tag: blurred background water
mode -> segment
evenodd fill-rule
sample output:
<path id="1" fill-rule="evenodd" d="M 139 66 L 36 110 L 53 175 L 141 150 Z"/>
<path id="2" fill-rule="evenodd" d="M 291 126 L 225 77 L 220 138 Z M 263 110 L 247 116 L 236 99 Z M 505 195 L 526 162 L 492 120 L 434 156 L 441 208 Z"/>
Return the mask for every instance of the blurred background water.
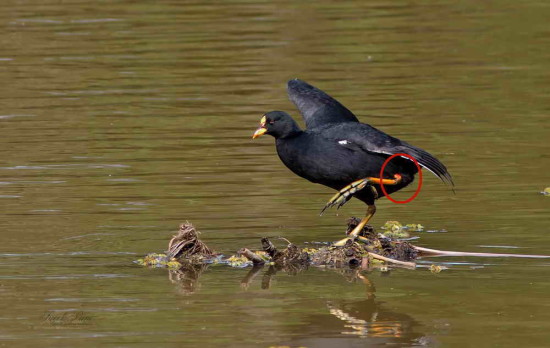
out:
<path id="1" fill-rule="evenodd" d="M 131 262 L 144 254 L 163 250 L 180 222 L 190 220 L 203 232 L 202 238 L 216 250 L 229 255 L 244 246 L 258 249 L 261 236 L 284 236 L 295 243 L 340 239 L 348 216 L 363 216 L 364 204 L 352 201 L 341 210 L 317 215 L 333 191 L 295 176 L 278 161 L 272 138 L 249 139 L 264 112 L 281 109 L 300 119 L 286 95 L 286 81 L 297 76 L 328 92 L 370 124 L 433 153 L 446 164 L 456 180 L 456 195 L 432 176 L 425 176 L 424 188 L 415 202 L 399 205 L 381 199 L 373 225 L 379 227 L 387 220 L 421 224 L 447 233 L 421 233 L 418 245 L 449 250 L 550 254 L 548 228 L 550 199 L 539 194 L 549 183 L 550 5 L 543 1 L 456 2 L 320 1 L 314 3 L 255 1 L 192 2 L 6 0 L 0 12 L 0 72 L 3 80 L 0 98 L 0 227 L 0 343 L 5 346 L 241 346 L 355 347 L 376 345 L 507 346 L 546 346 L 550 338 L 549 261 L 520 259 L 435 259 L 450 269 L 434 275 L 425 269 L 370 273 L 364 281 L 313 268 L 296 276 L 276 274 L 269 289 L 262 289 L 260 276 L 245 289 L 239 284 L 249 270 L 212 265 L 194 280 L 182 282 L 164 269 L 142 269 Z M 409 197 L 413 189 L 395 195 L 399 200 Z"/>

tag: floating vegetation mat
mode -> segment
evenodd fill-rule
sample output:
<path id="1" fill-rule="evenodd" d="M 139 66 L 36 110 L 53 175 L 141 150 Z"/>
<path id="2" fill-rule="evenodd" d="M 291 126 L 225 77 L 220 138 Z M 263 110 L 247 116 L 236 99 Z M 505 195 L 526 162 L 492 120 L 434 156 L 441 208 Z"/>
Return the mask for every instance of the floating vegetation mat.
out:
<path id="1" fill-rule="evenodd" d="M 178 292 L 183 295 L 191 295 L 200 289 L 199 279 L 204 271 L 214 264 L 222 264 L 236 268 L 251 268 L 241 281 L 241 287 L 247 290 L 262 271 L 261 289 L 269 289 L 272 285 L 272 279 L 279 271 L 294 275 L 310 267 L 316 267 L 329 269 L 342 275 L 350 282 L 359 280 L 371 284 L 363 271 L 377 270 L 384 273 L 390 272 L 390 268 L 397 267 L 415 269 L 417 258 L 444 256 L 473 257 L 499 257 L 550 258 L 548 255 L 527 255 L 466 252 L 435 250 L 416 246 L 401 238 L 406 236 L 400 232 L 418 231 L 422 229 L 420 225 L 403 225 L 395 221 L 389 221 L 384 226 L 381 233 L 376 233 L 373 227 L 366 225 L 355 240 L 350 239 L 342 246 L 333 246 L 326 243 L 312 243 L 307 247 L 300 247 L 283 238 L 262 238 L 260 242 L 261 249 L 255 251 L 245 248 L 240 249 L 236 254 L 228 257 L 217 253 L 200 240 L 200 234 L 191 223 L 187 222 L 181 225 L 179 230 L 168 243 L 168 250 L 164 253 L 153 253 L 133 262 L 148 268 L 167 268 L 169 280 L 175 285 Z M 432 273 L 437 274 L 447 269 L 444 265 L 423 262 L 420 267 Z M 355 218 L 349 218 L 346 235 L 356 227 L 360 220 Z M 282 246 L 277 248 L 273 241 Z"/>
<path id="2" fill-rule="evenodd" d="M 338 268 L 345 268 L 364 267 L 382 262 L 389 262 L 404 266 L 415 267 L 413 262 L 418 254 L 414 247 L 407 242 L 394 239 L 395 227 L 392 236 L 389 236 L 389 230 L 381 234 L 377 234 L 371 226 L 366 226 L 360 234 L 360 242 L 349 240 L 344 246 L 338 247 L 328 245 L 317 248 L 310 247 L 304 248 L 285 240 L 286 246 L 278 249 L 269 238 L 261 238 L 261 250 L 253 251 L 243 247 L 234 255 L 227 258 L 211 249 L 199 238 L 200 233 L 191 223 L 187 222 L 180 225 L 179 232 L 168 242 L 168 249 L 166 253 L 152 253 L 134 262 L 140 265 L 154 268 L 163 267 L 171 269 L 178 269 L 190 264 L 226 264 L 232 267 L 242 267 L 267 264 L 297 270 L 312 266 Z M 359 223 L 359 219 L 353 218 L 348 220 L 347 235 Z"/>
<path id="3" fill-rule="evenodd" d="M 240 249 L 236 254 L 229 257 L 219 254 L 211 249 L 199 238 L 200 232 L 189 222 L 181 224 L 179 230 L 168 243 L 168 249 L 166 253 L 155 253 L 149 254 L 134 262 L 140 265 L 153 268 L 167 268 L 173 270 L 191 269 L 198 273 L 202 272 L 204 266 L 211 264 L 223 264 L 239 268 L 251 266 L 260 267 L 267 264 L 278 269 L 283 269 L 291 274 L 311 266 L 338 269 L 366 269 L 388 265 L 401 267 L 416 268 L 415 260 L 419 257 L 450 256 L 499 257 L 550 258 L 548 255 L 526 255 L 447 251 L 431 249 L 416 246 L 401 238 L 409 237 L 408 231 L 422 231 L 424 226 L 417 224 L 403 225 L 396 221 L 389 221 L 382 227 L 383 233 L 376 233 L 373 227 L 366 225 L 355 240 L 350 239 L 342 246 L 323 245 L 319 247 L 300 247 L 283 238 L 275 238 L 279 240 L 284 240 L 285 246 L 281 248 L 276 247 L 270 238 L 261 238 L 261 250 L 252 251 L 246 248 Z M 356 218 L 349 218 L 346 233 L 349 234 L 359 224 L 360 220 Z M 434 266 L 429 269 L 435 273 L 441 272 L 441 268 Z"/>

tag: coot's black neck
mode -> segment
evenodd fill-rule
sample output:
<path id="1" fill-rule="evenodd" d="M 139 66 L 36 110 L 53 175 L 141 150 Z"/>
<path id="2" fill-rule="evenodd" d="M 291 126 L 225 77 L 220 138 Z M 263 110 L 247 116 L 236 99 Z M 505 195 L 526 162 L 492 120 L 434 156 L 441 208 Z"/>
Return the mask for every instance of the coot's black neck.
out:
<path id="1" fill-rule="evenodd" d="M 285 139 L 294 137 L 299 135 L 303 133 L 303 132 L 295 121 L 291 118 L 284 120 L 284 123 L 280 124 L 275 130 L 269 133 L 277 139 Z"/>

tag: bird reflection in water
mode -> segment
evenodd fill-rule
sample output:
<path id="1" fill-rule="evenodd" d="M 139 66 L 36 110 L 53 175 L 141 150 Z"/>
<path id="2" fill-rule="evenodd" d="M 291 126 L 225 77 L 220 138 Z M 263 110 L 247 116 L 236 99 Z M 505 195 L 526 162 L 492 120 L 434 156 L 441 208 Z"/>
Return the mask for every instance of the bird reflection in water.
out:
<path id="1" fill-rule="evenodd" d="M 402 345 L 429 345 L 433 343 L 431 338 L 417 331 L 422 326 L 413 318 L 407 314 L 397 312 L 386 309 L 384 302 L 378 301 L 375 294 L 376 290 L 374 285 L 365 274 L 365 270 L 360 267 L 352 268 L 330 269 L 342 275 L 348 282 L 362 282 L 365 287 L 365 297 L 360 300 L 352 300 L 336 299 L 329 301 L 323 301 L 329 313 L 309 315 L 304 320 L 308 325 L 298 327 L 297 338 L 289 342 L 281 342 L 286 345 L 295 346 L 313 346 L 330 341 L 332 345 L 343 346 L 353 346 L 353 338 L 375 345 L 385 344 Z M 299 276 L 308 267 L 300 268 L 279 267 L 272 265 L 267 268 L 261 265 L 256 265 L 250 269 L 242 279 L 240 285 L 242 290 L 247 291 L 262 272 L 260 283 L 261 288 L 265 290 L 272 288 L 273 279 L 279 271 L 289 275 Z M 209 265 L 191 265 L 175 271 L 171 270 L 169 274 L 170 281 L 177 285 L 178 293 L 186 296 L 191 295 L 200 289 L 199 278 Z M 386 276 L 389 271 L 383 271 Z"/>
<path id="2" fill-rule="evenodd" d="M 307 318 L 308 328 L 316 328 L 311 332 L 307 330 L 301 333 L 302 338 L 295 339 L 290 345 L 314 346 L 324 341 L 330 341 L 330 345 L 342 347 L 350 346 L 355 347 L 356 339 L 360 339 L 362 343 L 371 346 L 385 345 L 389 344 L 398 346 L 431 345 L 433 339 L 419 331 L 422 325 L 408 314 L 388 310 L 383 302 L 376 300 L 375 288 L 371 281 L 363 274 L 355 272 L 356 279 L 364 283 L 366 291 L 365 298 L 358 300 L 342 300 L 338 299 L 327 301 L 326 305 L 330 316 L 324 315 L 313 315 Z M 318 338 L 312 338 L 312 334 L 316 334 Z"/>
<path id="3" fill-rule="evenodd" d="M 316 315 L 310 316 L 304 321 L 309 324 L 300 328 L 300 337 L 309 337 L 304 340 L 300 339 L 291 342 L 290 346 L 314 346 L 319 344 L 318 340 L 323 339 L 319 332 L 323 332 L 336 346 L 346 346 L 346 342 L 353 337 L 364 339 L 373 344 L 424 345 L 433 343 L 431 338 L 417 331 L 421 325 L 410 315 L 393 311 L 386 309 L 383 302 L 376 300 L 374 284 L 364 275 L 364 271 L 360 267 L 353 269 L 333 269 L 332 271 L 339 273 L 349 282 L 361 281 L 365 286 L 365 298 L 358 300 L 342 300 L 338 299 L 326 302 L 326 306 L 330 315 Z M 287 270 L 271 266 L 263 275 L 261 285 L 262 289 L 269 289 L 273 277 L 280 271 L 292 274 L 297 274 L 297 269 Z M 248 272 L 241 282 L 241 287 L 247 289 L 252 281 L 261 271 L 263 267 L 255 267 Z M 389 275 L 389 269 L 383 275 Z M 315 335 L 318 339 L 311 339 Z M 331 317 L 338 320 L 330 320 Z M 344 337 L 336 338 L 340 335 Z"/>
<path id="4" fill-rule="evenodd" d="M 366 285 L 366 300 L 336 303 L 328 301 L 327 306 L 330 314 L 344 322 L 345 329 L 340 333 L 347 335 L 355 335 L 361 337 L 390 337 L 401 338 L 405 336 L 415 320 L 406 315 L 388 312 L 382 310 L 375 300 L 375 288 L 368 278 L 358 273 L 357 277 Z"/>

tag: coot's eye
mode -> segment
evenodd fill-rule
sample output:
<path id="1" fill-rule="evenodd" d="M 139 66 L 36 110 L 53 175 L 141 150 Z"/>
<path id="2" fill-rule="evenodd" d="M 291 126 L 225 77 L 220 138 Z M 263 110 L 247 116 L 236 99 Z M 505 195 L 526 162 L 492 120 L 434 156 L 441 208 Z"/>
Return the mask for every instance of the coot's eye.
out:
<path id="1" fill-rule="evenodd" d="M 273 120 L 269 120 L 268 123 L 270 124 L 274 124 L 274 121 Z"/>

